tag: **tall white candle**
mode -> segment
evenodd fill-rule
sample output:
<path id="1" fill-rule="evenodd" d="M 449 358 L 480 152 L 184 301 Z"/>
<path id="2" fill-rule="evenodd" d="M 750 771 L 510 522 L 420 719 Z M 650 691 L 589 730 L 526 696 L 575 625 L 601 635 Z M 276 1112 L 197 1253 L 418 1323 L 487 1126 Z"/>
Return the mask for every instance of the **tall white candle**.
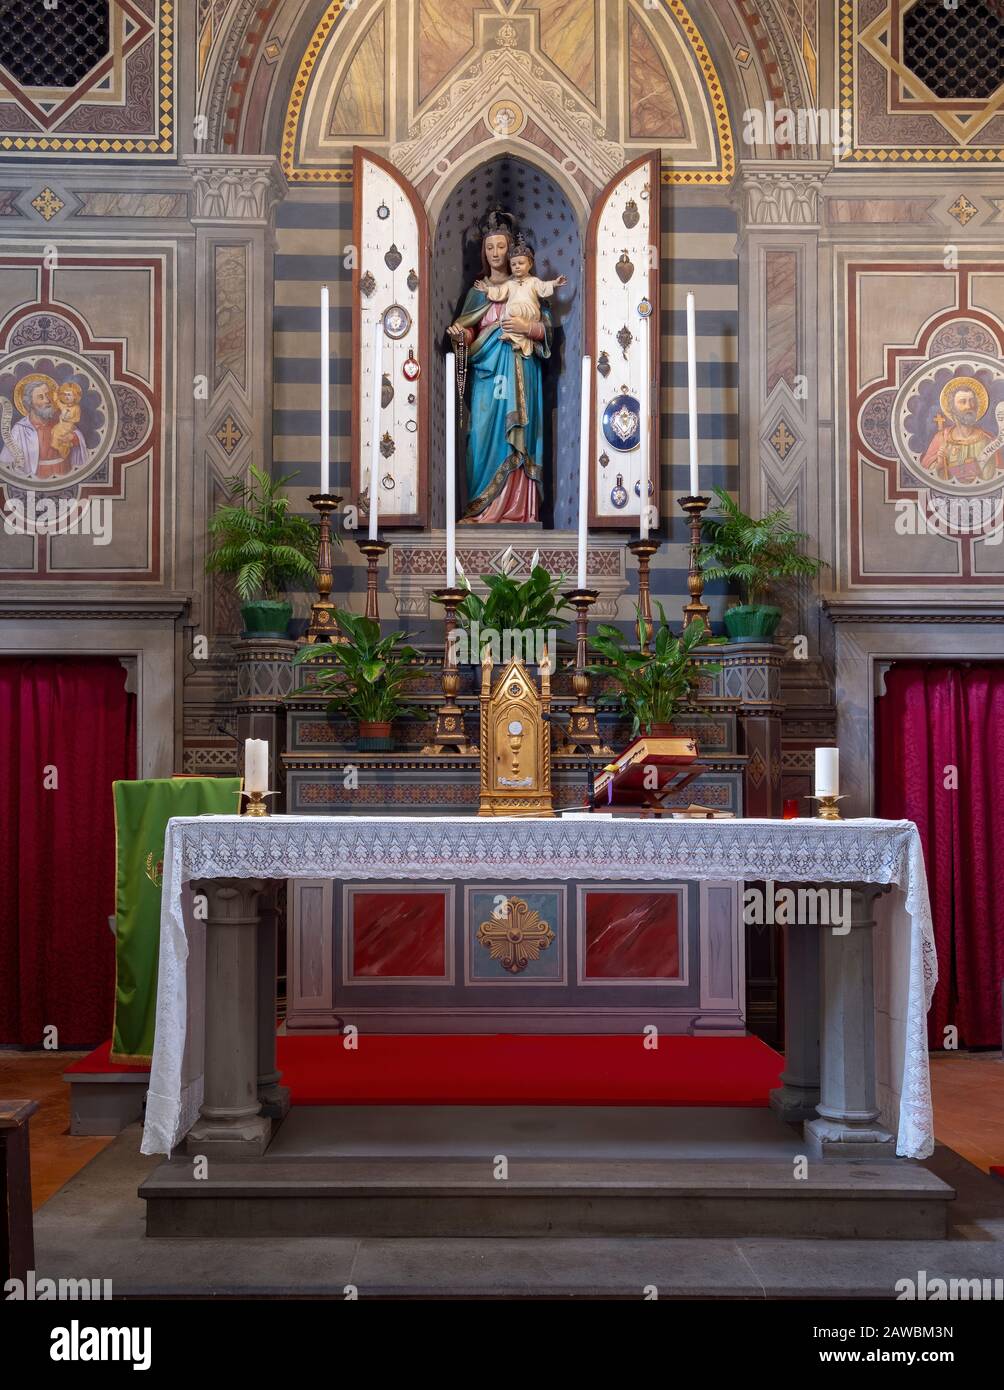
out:
<path id="1" fill-rule="evenodd" d="M 587 573 L 588 520 L 590 436 L 590 408 L 592 371 L 591 358 L 587 356 L 582 359 L 580 416 L 580 453 L 578 517 L 577 589 L 586 589 Z"/>
<path id="2" fill-rule="evenodd" d="M 330 483 L 330 382 L 329 378 L 330 362 L 329 289 L 325 283 L 321 289 L 320 409 L 320 457 L 321 467 L 320 488 L 321 494 L 328 494 Z"/>
<path id="3" fill-rule="evenodd" d="M 839 750 L 834 747 L 823 747 L 815 749 L 815 793 L 817 797 L 839 795 Z"/>
<path id="4" fill-rule="evenodd" d="M 375 541 L 378 537 L 379 487 L 380 438 L 380 417 L 382 393 L 382 365 L 383 331 L 382 323 L 378 318 L 374 330 L 372 365 L 373 387 L 373 418 L 371 438 L 369 491 L 369 539 Z"/>
<path id="5" fill-rule="evenodd" d="M 446 509 L 446 588 L 454 588 L 456 583 L 456 365 L 455 353 L 447 353 L 446 358 L 445 399 L 446 472 L 445 487 Z"/>
<path id="6" fill-rule="evenodd" d="M 639 351 L 641 366 L 639 389 L 639 493 L 640 515 L 639 535 L 641 540 L 647 540 L 649 532 L 649 510 L 648 487 L 650 465 L 649 452 L 649 435 L 650 427 L 648 397 L 649 393 L 650 354 L 649 349 L 649 318 L 642 318 L 641 325 Z"/>
<path id="7" fill-rule="evenodd" d="M 245 742 L 244 790 L 248 792 L 266 792 L 268 788 L 269 747 L 267 741 L 248 738 Z"/>
<path id="8" fill-rule="evenodd" d="M 686 304 L 688 395 L 690 495 L 699 496 L 698 461 L 697 373 L 696 362 L 696 316 L 695 295 L 688 291 Z"/>

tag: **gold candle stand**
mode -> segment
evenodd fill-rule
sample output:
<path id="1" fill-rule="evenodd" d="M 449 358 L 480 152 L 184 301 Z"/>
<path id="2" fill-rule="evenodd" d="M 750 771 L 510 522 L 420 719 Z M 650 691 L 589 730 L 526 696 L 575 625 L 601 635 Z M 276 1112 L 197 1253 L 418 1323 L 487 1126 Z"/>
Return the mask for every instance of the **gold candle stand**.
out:
<path id="1" fill-rule="evenodd" d="M 375 539 L 367 539 L 356 542 L 367 559 L 367 591 L 365 616 L 379 622 L 378 597 L 378 566 L 380 558 L 390 549 L 390 543 Z"/>
<path id="2" fill-rule="evenodd" d="M 830 795 L 810 796 L 810 799 L 819 803 L 819 808 L 815 817 L 828 821 L 842 821 L 842 817 L 836 804 L 839 800 L 844 799 L 843 795 L 828 794 Z"/>
<path id="3" fill-rule="evenodd" d="M 609 754 L 612 750 L 605 745 L 599 730 L 596 709 L 590 701 L 591 679 L 588 670 L 587 634 L 589 610 L 598 597 L 598 592 L 587 589 L 573 589 L 566 596 L 576 609 L 576 659 L 573 680 L 576 702 L 571 708 L 566 740 L 566 751 L 582 750 L 588 753 Z"/>
<path id="4" fill-rule="evenodd" d="M 248 799 L 244 812 L 246 816 L 259 818 L 268 816 L 269 812 L 264 798 L 277 795 L 277 791 L 242 791 L 241 795 Z"/>
<path id="5" fill-rule="evenodd" d="M 478 747 L 467 742 L 464 726 L 463 710 L 457 702 L 460 679 L 451 637 L 456 625 L 456 609 L 466 596 L 467 590 L 454 587 L 437 591 L 433 597 L 444 605 L 445 617 L 442 680 L 444 700 L 437 713 L 436 725 L 431 743 L 422 749 L 422 754 L 472 754 L 478 752 Z"/>
<path id="6" fill-rule="evenodd" d="M 651 558 L 661 546 L 659 540 L 648 538 L 634 540 L 628 544 L 628 549 L 638 560 L 638 605 L 640 616 L 639 648 L 642 653 L 646 653 L 653 629 L 649 566 Z"/>
<path id="7" fill-rule="evenodd" d="M 333 582 L 333 551 L 331 529 L 332 514 L 336 512 L 342 501 L 340 496 L 320 493 L 308 495 L 308 500 L 319 515 L 319 529 L 317 575 L 318 598 L 312 604 L 310 622 L 306 636 L 307 642 L 320 642 L 343 643 L 347 640 L 338 630 L 334 604 L 330 598 Z"/>
<path id="8" fill-rule="evenodd" d="M 700 561 L 702 515 L 710 504 L 710 497 L 693 495 L 681 497 L 678 502 L 688 515 L 690 530 L 690 554 L 688 580 L 689 602 L 683 608 L 683 620 L 685 629 L 694 621 L 701 621 L 710 634 L 709 606 L 702 601 L 704 582 Z"/>

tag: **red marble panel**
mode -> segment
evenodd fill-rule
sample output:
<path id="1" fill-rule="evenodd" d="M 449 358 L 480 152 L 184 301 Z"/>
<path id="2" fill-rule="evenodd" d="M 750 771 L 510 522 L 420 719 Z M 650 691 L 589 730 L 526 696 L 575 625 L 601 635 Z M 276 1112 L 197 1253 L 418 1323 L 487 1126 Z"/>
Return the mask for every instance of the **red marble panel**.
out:
<path id="1" fill-rule="evenodd" d="M 445 893 L 407 892 L 355 892 L 352 897 L 352 976 L 371 978 L 447 978 Z"/>
<path id="2" fill-rule="evenodd" d="M 594 892 L 585 894 L 584 979 L 678 979 L 681 975 L 679 900 L 676 894 L 635 892 Z"/>

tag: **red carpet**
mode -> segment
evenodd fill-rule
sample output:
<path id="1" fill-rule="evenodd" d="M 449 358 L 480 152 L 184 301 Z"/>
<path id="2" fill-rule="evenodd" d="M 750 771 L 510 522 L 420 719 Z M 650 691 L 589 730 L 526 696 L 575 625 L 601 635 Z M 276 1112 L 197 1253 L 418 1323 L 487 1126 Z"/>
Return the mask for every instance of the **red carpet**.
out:
<path id="1" fill-rule="evenodd" d="M 357 1050 L 346 1049 L 339 1034 L 282 1035 L 277 1039 L 278 1063 L 294 1104 L 625 1105 L 766 1107 L 770 1090 L 778 1084 L 784 1058 L 756 1038 L 661 1037 L 656 1051 L 646 1049 L 639 1035 L 582 1036 L 482 1035 L 362 1035 Z M 66 1068 L 68 1073 L 143 1073 L 145 1068 L 120 1066 L 109 1062 L 110 1041 Z"/>
<path id="2" fill-rule="evenodd" d="M 291 1035 L 278 1037 L 278 1065 L 295 1105 L 365 1104 L 552 1105 L 767 1106 L 769 1090 L 777 1085 L 784 1059 L 757 1038 L 661 1037 L 657 1051 L 646 1050 L 639 1035 L 594 1036 L 466 1035 L 452 1036 L 362 1035 L 357 1051 L 345 1049 L 340 1035 Z"/>
<path id="3" fill-rule="evenodd" d="M 148 1074 L 149 1068 L 142 1065 L 113 1063 L 110 1059 L 111 1039 L 109 1039 L 84 1057 L 68 1065 L 65 1070 L 67 1074 L 85 1074 L 90 1075 L 106 1073 L 111 1074 Z"/>

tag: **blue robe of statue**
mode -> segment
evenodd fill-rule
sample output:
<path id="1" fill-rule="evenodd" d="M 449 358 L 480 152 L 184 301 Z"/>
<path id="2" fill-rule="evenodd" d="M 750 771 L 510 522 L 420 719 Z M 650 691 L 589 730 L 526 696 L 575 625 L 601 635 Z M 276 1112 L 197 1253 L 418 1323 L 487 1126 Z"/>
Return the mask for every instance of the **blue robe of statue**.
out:
<path id="1" fill-rule="evenodd" d="M 542 306 L 544 339 L 534 344 L 533 356 L 525 356 L 502 338 L 501 320 L 506 304 L 493 304 L 481 290 L 470 289 L 458 322 L 476 333 L 468 351 L 468 376 L 470 384 L 470 412 L 466 456 L 468 502 L 465 517 L 476 519 L 504 492 L 512 475 L 522 468 L 527 481 L 525 491 L 528 495 L 531 486 L 540 492 L 543 480 L 543 444 L 542 361 L 550 356 L 552 326 L 549 308 Z M 508 521 L 529 520 L 529 515 L 507 515 Z"/>

